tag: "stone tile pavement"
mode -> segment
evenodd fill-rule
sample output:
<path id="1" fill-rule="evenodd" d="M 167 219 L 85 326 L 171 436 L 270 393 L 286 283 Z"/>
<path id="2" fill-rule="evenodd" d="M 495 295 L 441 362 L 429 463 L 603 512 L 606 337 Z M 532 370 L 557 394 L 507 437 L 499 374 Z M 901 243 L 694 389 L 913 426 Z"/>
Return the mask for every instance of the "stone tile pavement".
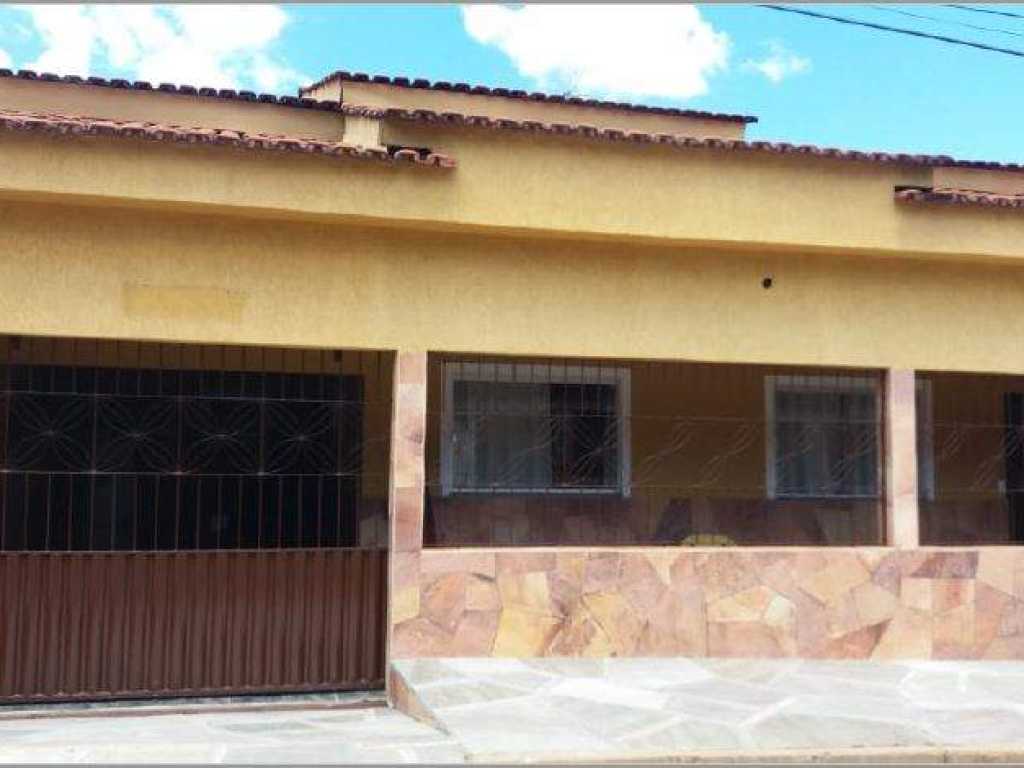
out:
<path id="1" fill-rule="evenodd" d="M 470 761 L 676 759 L 778 760 L 788 754 L 843 759 L 855 756 L 937 760 L 1024 760 L 1024 662 L 903 662 L 691 659 L 457 659 L 399 660 L 392 665 L 413 701 L 410 709 L 457 739 Z"/>
<path id="2" fill-rule="evenodd" d="M 642 760 L 764 762 L 793 760 L 962 761 L 1024 761 L 1024 662 L 907 662 L 645 659 L 463 659 L 398 660 L 393 667 L 426 723 L 380 705 L 349 710 L 326 708 L 323 697 L 306 701 L 272 697 L 250 700 L 251 707 L 202 705 L 171 713 L 160 706 L 109 708 L 102 716 L 71 708 L 56 718 L 53 711 L 0 709 L 0 762 L 207 763 L 255 764 L 520 762 Z"/>
<path id="3" fill-rule="evenodd" d="M 126 715 L 123 709 L 114 716 L 83 716 L 0 719 L 0 763 L 225 763 L 229 764 L 406 763 L 463 763 L 464 753 L 453 738 L 398 712 L 379 706 L 360 709 L 297 709 L 214 712 L 207 708 L 180 714 L 150 714 Z"/>

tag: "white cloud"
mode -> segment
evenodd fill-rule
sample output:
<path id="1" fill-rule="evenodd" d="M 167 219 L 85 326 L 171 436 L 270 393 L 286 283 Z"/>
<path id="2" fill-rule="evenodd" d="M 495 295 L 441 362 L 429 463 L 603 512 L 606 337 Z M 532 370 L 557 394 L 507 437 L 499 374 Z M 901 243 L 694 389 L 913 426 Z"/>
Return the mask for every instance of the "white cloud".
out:
<path id="1" fill-rule="evenodd" d="M 138 5 L 27 5 L 18 7 L 27 14 L 44 49 L 37 59 L 26 66 L 31 69 L 62 74 L 88 74 L 105 65 L 129 72 L 131 77 L 156 83 L 167 82 L 224 88 L 255 87 L 261 90 L 277 90 L 291 87 L 309 79 L 292 69 L 270 51 L 288 21 L 286 13 L 277 5 L 182 5 L 160 6 Z"/>
<path id="2" fill-rule="evenodd" d="M 540 87 L 613 97 L 645 96 L 684 99 L 706 93 L 708 77 L 727 66 L 729 38 L 701 18 L 699 10 L 691 5 L 558 5 L 536 4 L 513 8 L 497 5 L 466 5 L 462 7 L 464 27 L 473 40 L 496 47 L 510 57 L 520 73 L 535 80 Z"/>
<path id="3" fill-rule="evenodd" d="M 96 38 L 95 25 L 87 9 L 75 6 L 52 5 L 48 6 L 24 6 L 18 8 L 27 12 L 43 46 L 43 51 L 37 60 L 28 65 L 32 69 L 49 72 L 68 73 L 88 73 L 90 61 Z"/>
<path id="4" fill-rule="evenodd" d="M 810 60 L 789 50 L 781 43 L 773 41 L 766 44 L 768 48 L 768 55 L 760 60 L 747 59 L 743 65 L 745 70 L 758 72 L 775 84 L 779 83 L 786 77 L 808 71 L 811 65 Z"/>
<path id="5" fill-rule="evenodd" d="M 10 69 L 13 65 L 12 59 L 10 55 L 4 50 L 0 48 L 0 68 Z"/>

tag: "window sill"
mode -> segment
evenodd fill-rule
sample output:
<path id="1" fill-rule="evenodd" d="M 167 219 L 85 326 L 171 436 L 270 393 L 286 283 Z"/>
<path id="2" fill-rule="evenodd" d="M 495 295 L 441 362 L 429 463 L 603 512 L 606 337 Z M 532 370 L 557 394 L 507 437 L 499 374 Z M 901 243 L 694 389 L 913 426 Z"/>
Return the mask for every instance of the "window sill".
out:
<path id="1" fill-rule="evenodd" d="M 505 495 L 528 496 L 582 496 L 625 497 L 629 495 L 621 488 L 452 488 L 443 491 L 442 496 L 490 496 Z"/>
<path id="2" fill-rule="evenodd" d="M 768 501 L 882 501 L 881 495 L 873 494 L 777 494 L 775 495 L 766 497 Z"/>

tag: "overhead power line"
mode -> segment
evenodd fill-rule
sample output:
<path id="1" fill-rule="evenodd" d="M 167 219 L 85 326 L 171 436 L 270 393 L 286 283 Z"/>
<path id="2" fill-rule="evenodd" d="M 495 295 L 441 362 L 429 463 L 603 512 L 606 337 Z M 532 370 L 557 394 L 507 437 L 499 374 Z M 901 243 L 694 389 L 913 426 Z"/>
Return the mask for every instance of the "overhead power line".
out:
<path id="1" fill-rule="evenodd" d="M 757 4 L 757 7 L 822 19 L 855 26 L 859 26 L 871 29 L 917 37 L 962 46 L 1024 58 L 1024 51 L 999 47 L 971 41 L 904 28 L 888 26 L 860 20 L 791 7 L 769 4 Z"/>
<path id="2" fill-rule="evenodd" d="M 917 13 L 883 5 L 870 5 L 869 7 L 875 10 L 933 22 L 943 24 L 957 26 L 971 29 L 979 31 L 994 32 L 1020 38 L 1024 37 L 1024 33 L 997 28 L 978 25 Z"/>
<path id="3" fill-rule="evenodd" d="M 989 8 L 981 8 L 960 4 L 942 4 L 947 7 L 954 8 L 965 11 L 977 13 L 981 13 L 1021 19 L 1024 19 L 1024 15 L 1008 11 L 1000 10 L 996 10 Z"/>

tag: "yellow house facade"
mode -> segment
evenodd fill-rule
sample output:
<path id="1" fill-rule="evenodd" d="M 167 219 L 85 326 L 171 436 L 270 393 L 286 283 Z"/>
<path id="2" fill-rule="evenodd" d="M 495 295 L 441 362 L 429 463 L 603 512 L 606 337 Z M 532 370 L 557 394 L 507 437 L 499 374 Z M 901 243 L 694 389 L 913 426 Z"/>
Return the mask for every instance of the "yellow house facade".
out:
<path id="1" fill-rule="evenodd" d="M 0 700 L 349 688 L 383 683 L 389 659 L 423 656 L 666 655 L 918 658 L 1021 658 L 1024 636 L 1014 618 L 1023 609 L 1024 371 L 1024 168 L 941 157 L 849 152 L 744 140 L 747 118 L 335 72 L 297 98 L 0 72 L 0 629 Z"/>

